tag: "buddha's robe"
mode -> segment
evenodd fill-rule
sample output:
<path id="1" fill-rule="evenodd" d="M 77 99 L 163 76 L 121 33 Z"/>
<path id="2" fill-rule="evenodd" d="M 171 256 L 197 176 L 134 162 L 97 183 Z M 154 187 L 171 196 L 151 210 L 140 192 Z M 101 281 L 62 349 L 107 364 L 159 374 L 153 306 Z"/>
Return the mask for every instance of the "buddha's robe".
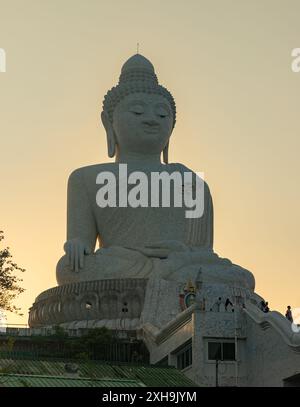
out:
<path id="1" fill-rule="evenodd" d="M 193 277 L 202 264 L 222 264 L 231 267 L 231 261 L 224 259 L 220 259 L 213 251 L 213 206 L 210 192 L 207 184 L 203 182 L 204 204 L 204 210 L 202 216 L 198 218 L 186 218 L 186 206 L 176 207 L 172 206 L 168 207 L 109 207 L 101 208 L 97 205 L 96 196 L 100 186 L 96 184 L 97 175 L 104 171 L 109 171 L 115 174 L 118 180 L 119 164 L 112 163 L 85 167 L 74 171 L 69 178 L 68 189 L 67 230 L 67 239 L 80 238 L 94 253 L 84 257 L 84 267 L 77 273 L 70 270 L 65 256 L 60 259 L 57 268 L 57 276 L 58 284 L 63 284 L 83 281 L 114 278 L 149 278 L 154 276 L 173 280 Z M 161 165 L 153 167 L 141 168 L 128 165 L 128 173 L 139 171 L 149 174 L 153 171 L 166 171 L 170 173 L 177 171 L 182 173 L 192 171 L 180 164 Z M 94 252 L 97 239 L 99 243 L 99 249 Z"/>

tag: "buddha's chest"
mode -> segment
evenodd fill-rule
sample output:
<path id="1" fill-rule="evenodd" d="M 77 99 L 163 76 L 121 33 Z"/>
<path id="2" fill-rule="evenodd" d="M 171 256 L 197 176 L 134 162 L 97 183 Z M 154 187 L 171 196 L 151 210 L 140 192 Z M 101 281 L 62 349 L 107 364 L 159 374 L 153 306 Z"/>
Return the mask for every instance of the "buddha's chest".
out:
<path id="1" fill-rule="evenodd" d="M 184 242 L 185 238 L 187 220 L 185 216 L 183 208 L 154 208 L 150 207 L 146 208 L 134 208 L 129 207 L 125 208 L 103 208 L 101 211 L 96 209 L 96 219 L 101 239 L 109 245 L 125 245 L 129 243 L 132 245 L 142 245 L 148 242 L 154 242 L 160 240 L 176 240 Z"/>

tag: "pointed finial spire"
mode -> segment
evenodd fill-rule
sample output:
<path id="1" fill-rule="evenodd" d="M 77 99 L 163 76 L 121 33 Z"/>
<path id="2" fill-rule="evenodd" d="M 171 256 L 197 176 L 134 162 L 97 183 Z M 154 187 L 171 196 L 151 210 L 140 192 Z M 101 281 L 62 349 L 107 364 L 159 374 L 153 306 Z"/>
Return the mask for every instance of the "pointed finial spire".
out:
<path id="1" fill-rule="evenodd" d="M 137 54 L 139 54 L 139 43 L 137 43 Z"/>

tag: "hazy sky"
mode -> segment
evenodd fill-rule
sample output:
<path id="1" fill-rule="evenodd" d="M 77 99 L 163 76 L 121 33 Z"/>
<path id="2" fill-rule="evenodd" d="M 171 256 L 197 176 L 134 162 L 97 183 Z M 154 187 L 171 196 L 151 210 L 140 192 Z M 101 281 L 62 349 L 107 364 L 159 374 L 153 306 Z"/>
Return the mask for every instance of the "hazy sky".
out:
<path id="1" fill-rule="evenodd" d="M 177 123 L 171 140 L 170 161 L 181 162 L 196 171 L 203 171 L 213 196 L 215 213 L 215 252 L 252 271 L 256 279 L 256 291 L 268 300 L 271 308 L 284 312 L 287 305 L 300 307 L 299 238 L 300 221 L 299 160 L 300 140 L 299 100 L 300 94 L 300 75 L 291 71 L 291 49 L 300 47 L 300 1 L 258 0 L 237 1 L 112 0 L 108 1 L 96 0 L 0 0 L 0 48 L 6 49 L 7 73 L 0 73 L 0 171 L 1 177 L 0 226 L 17 263 L 26 269 L 23 285 L 27 290 L 17 302 L 24 312 L 24 318 L 9 316 L 9 323 L 27 322 L 28 309 L 40 292 L 55 285 L 55 266 L 63 252 L 66 218 L 66 184 L 69 173 L 77 167 L 107 161 L 105 135 L 100 119 L 102 100 L 106 91 L 117 83 L 122 64 L 136 52 L 136 43 L 140 42 L 140 52 L 153 62 L 160 81 L 175 96 L 178 112 Z"/>

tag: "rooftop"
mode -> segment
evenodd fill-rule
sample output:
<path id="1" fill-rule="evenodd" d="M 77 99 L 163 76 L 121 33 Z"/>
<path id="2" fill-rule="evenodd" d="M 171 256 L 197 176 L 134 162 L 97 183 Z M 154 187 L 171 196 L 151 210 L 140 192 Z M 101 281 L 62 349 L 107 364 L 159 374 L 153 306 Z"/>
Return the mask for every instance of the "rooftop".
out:
<path id="1" fill-rule="evenodd" d="M 102 362 L 92 361 L 75 361 L 65 360 L 61 361 L 43 360 L 30 360 L 0 359 L 0 387 L 104 387 L 110 387 L 114 386 L 131 387 L 141 386 L 152 387 L 194 387 L 195 383 L 190 380 L 174 367 L 159 367 L 148 365 L 110 364 Z M 66 365 L 70 363 L 75 364 L 75 373 L 72 375 L 66 371 Z"/>

